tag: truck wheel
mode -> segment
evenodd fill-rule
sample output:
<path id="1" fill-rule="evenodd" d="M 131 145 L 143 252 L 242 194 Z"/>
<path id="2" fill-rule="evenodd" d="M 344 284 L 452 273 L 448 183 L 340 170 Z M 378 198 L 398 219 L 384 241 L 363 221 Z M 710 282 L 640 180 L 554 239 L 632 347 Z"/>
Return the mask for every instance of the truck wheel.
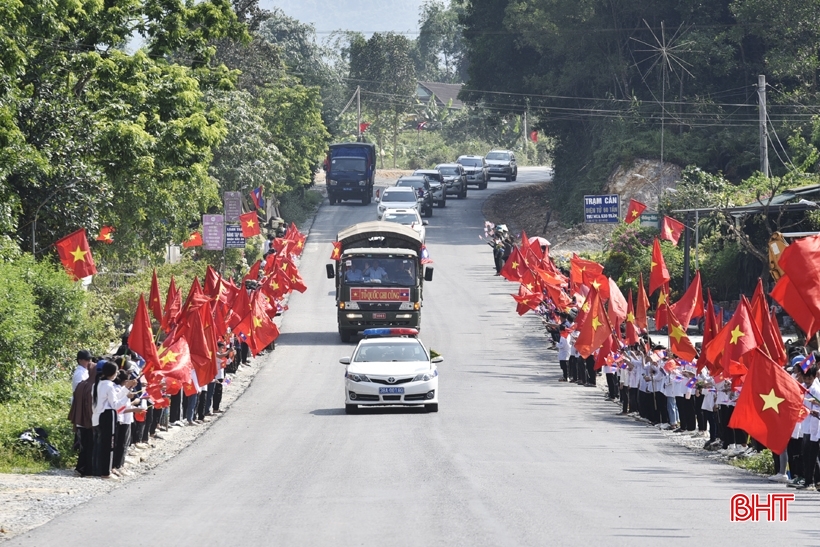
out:
<path id="1" fill-rule="evenodd" d="M 341 328 L 339 332 L 341 340 L 344 343 L 349 343 L 351 340 L 351 332 L 347 330 L 343 330 Z"/>
<path id="2" fill-rule="evenodd" d="M 439 203 L 439 207 L 443 207 L 442 208 L 446 207 L 446 199 L 442 199 Z"/>
<path id="3" fill-rule="evenodd" d="M 365 205 L 369 205 L 371 202 L 371 195 L 368 193 L 362 200 L 362 204 Z"/>
<path id="4" fill-rule="evenodd" d="M 426 215 L 428 218 L 433 216 L 433 208 L 432 204 L 430 204 L 427 209 L 427 211 Z"/>
<path id="5" fill-rule="evenodd" d="M 485 181 L 479 184 L 478 188 L 481 190 L 483 190 L 487 188 L 488 182 L 486 179 Z"/>
<path id="6" fill-rule="evenodd" d="M 463 199 L 467 197 L 467 187 L 465 184 L 461 191 L 458 195 L 458 199 Z"/>
<path id="7" fill-rule="evenodd" d="M 329 195 L 328 197 L 330 205 L 334 205 L 336 202 L 336 200 L 335 196 Z"/>

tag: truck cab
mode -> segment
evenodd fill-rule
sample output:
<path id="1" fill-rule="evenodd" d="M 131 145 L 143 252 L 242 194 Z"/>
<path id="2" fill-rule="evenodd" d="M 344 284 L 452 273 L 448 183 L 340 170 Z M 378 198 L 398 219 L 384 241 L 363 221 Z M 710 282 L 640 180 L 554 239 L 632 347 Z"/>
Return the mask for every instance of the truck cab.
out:
<path id="1" fill-rule="evenodd" d="M 324 163 L 324 167 L 329 201 L 331 205 L 347 200 L 360 200 L 364 204 L 369 204 L 372 200 L 375 177 L 375 144 L 351 142 L 334 144 L 329 147 L 329 151 Z"/>
<path id="2" fill-rule="evenodd" d="M 409 227 L 390 222 L 372 221 L 354 225 L 338 233 L 337 240 L 341 245 L 339 262 L 327 265 L 327 277 L 335 280 L 337 317 L 340 337 L 343 342 L 349 342 L 352 336 L 368 328 L 385 327 L 398 327 L 419 328 L 423 295 L 423 282 L 432 280 L 433 269 L 421 263 L 423 241 L 419 234 Z"/>

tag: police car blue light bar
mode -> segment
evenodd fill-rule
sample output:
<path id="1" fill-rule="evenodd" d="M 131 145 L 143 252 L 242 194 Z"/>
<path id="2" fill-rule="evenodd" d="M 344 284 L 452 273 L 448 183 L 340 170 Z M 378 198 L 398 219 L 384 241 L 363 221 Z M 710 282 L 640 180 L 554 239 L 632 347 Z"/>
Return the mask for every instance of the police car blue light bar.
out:
<path id="1" fill-rule="evenodd" d="M 366 337 L 381 336 L 415 336 L 419 333 L 418 329 L 408 328 L 375 328 L 371 329 L 367 329 L 362 332 L 362 335 Z"/>

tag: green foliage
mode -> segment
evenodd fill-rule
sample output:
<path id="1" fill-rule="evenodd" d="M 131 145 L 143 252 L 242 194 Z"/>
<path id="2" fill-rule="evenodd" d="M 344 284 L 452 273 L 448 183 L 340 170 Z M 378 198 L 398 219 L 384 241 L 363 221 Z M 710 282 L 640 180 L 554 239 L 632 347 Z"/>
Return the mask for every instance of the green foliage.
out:
<path id="1" fill-rule="evenodd" d="M 0 473 L 35 473 L 45 471 L 51 466 L 68 467 L 76 463 L 76 455 L 73 450 L 73 433 L 71 423 L 67 420 L 68 410 L 68 403 L 71 397 L 71 385 L 69 374 L 65 373 L 62 378 L 46 381 L 40 381 L 20 391 L 12 398 L 0 401 Z M 20 433 L 35 427 L 41 427 L 47 431 L 49 442 L 59 450 L 61 456 L 58 461 L 48 461 L 40 451 L 21 444 L 18 440 Z"/>
<path id="2" fill-rule="evenodd" d="M 19 269 L 9 262 L 1 262 L 0 267 L 0 400 L 10 394 L 15 383 L 19 382 L 24 375 L 24 371 L 33 360 L 33 349 L 37 339 L 37 308 L 34 295 L 20 274 Z"/>
<path id="3" fill-rule="evenodd" d="M 761 475 L 770 476 L 775 473 L 774 460 L 770 449 L 764 449 L 763 451 L 746 458 L 737 458 L 730 460 L 730 463 L 735 466 Z"/>
<path id="4" fill-rule="evenodd" d="M 416 43 L 416 72 L 422 81 L 457 83 L 463 82 L 466 77 L 466 65 L 464 57 L 463 27 L 459 21 L 464 12 L 464 3 L 457 0 L 450 1 L 449 5 L 435 0 L 428 0 L 420 6 L 419 33 Z"/>

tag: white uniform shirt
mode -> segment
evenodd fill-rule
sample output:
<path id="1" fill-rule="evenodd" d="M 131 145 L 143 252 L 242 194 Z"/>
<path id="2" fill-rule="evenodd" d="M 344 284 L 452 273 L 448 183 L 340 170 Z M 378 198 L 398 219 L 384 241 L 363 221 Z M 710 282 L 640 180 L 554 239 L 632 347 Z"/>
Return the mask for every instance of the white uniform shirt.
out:
<path id="1" fill-rule="evenodd" d="M 639 358 L 635 358 L 630 360 L 630 364 L 632 365 L 632 370 L 627 370 L 628 386 L 631 388 L 638 388 L 640 383 L 640 377 L 643 366 L 642 360 Z"/>
<path id="2" fill-rule="evenodd" d="M 815 399 L 820 399 L 820 379 L 815 378 L 810 387 L 809 388 L 809 392 L 805 399 L 805 403 L 810 411 L 820 411 L 820 406 Z M 808 433 L 810 434 L 812 442 L 820 440 L 820 419 L 810 415 L 807 420 L 808 424 Z M 809 395 L 813 396 L 814 398 L 807 396 Z"/>
<path id="3" fill-rule="evenodd" d="M 72 394 L 76 389 L 77 385 L 83 381 L 89 378 L 89 373 L 86 367 L 78 364 L 75 369 L 72 376 Z"/>
<path id="4" fill-rule="evenodd" d="M 571 349 L 572 349 L 568 340 L 568 337 L 560 336 L 558 344 L 558 357 L 559 361 L 564 360 L 568 360 L 570 356 Z"/>
<path id="5" fill-rule="evenodd" d="M 126 395 L 123 401 L 121 393 L 121 388 L 108 379 L 102 379 L 97 386 L 97 397 L 96 404 L 94 404 L 92 416 L 92 426 L 99 426 L 100 415 L 107 410 L 116 410 L 124 404 L 127 400 L 127 390 L 125 390 Z"/>

